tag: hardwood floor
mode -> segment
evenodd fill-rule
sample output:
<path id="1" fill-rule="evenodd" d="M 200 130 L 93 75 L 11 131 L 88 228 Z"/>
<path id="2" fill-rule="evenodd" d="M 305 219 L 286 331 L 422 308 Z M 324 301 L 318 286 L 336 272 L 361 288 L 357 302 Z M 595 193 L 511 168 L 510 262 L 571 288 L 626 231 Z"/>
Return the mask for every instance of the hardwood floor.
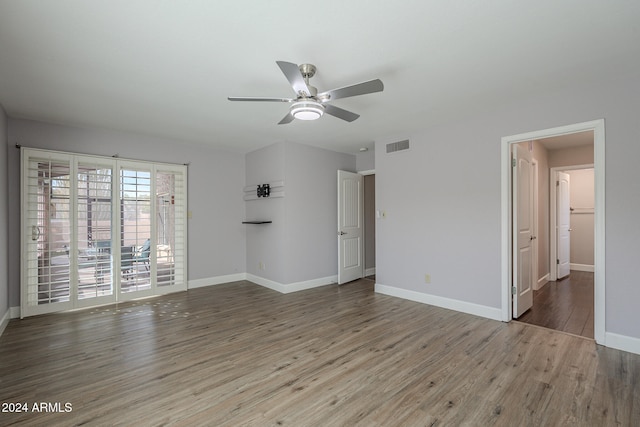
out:
<path id="1" fill-rule="evenodd" d="M 532 308 L 517 320 L 523 322 L 594 339 L 594 272 L 571 271 L 570 276 L 561 280 L 548 282 L 540 289 L 534 292 Z"/>
<path id="2" fill-rule="evenodd" d="M 0 340 L 0 403 L 49 403 L 71 404 L 71 412 L 37 413 L 0 413 L 1 425 L 53 426 L 57 425 L 300 426 L 486 426 L 568 426 L 632 426 L 640 420 L 640 356 L 599 346 L 590 340 L 515 322 L 503 323 L 374 293 L 372 280 L 362 280 L 341 286 L 334 285 L 284 295 L 248 282 L 236 282 L 96 309 L 11 320 Z"/>

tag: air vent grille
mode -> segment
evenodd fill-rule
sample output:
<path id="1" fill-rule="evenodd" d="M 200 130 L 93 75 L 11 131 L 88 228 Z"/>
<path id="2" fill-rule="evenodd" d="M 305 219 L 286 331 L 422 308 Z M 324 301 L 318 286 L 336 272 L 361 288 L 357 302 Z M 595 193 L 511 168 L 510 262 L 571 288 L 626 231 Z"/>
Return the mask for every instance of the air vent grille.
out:
<path id="1" fill-rule="evenodd" d="M 387 144 L 386 146 L 386 150 L 387 154 L 395 152 L 409 149 L 409 140 L 407 139 L 408 140 L 404 140 Z"/>

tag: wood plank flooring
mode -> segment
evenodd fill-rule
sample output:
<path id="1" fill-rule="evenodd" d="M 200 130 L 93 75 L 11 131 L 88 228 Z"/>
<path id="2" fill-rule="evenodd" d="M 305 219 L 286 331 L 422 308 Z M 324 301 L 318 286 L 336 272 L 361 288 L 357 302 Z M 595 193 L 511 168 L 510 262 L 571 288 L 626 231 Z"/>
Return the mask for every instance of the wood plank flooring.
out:
<path id="1" fill-rule="evenodd" d="M 594 339 L 594 272 L 571 271 L 570 276 L 562 280 L 547 282 L 541 289 L 534 291 L 532 308 L 521 316 L 518 321 L 566 332 Z"/>
<path id="2" fill-rule="evenodd" d="M 0 413 L 0 425 L 49 426 L 166 425 L 189 426 L 536 426 L 632 426 L 640 421 L 640 356 L 599 346 L 590 340 L 515 322 L 503 323 L 374 293 L 372 281 L 362 280 L 341 286 L 334 285 L 284 295 L 248 282 L 236 282 L 96 309 L 11 320 L 0 340 L 0 403 L 71 403 L 71 412 L 37 413 Z"/>

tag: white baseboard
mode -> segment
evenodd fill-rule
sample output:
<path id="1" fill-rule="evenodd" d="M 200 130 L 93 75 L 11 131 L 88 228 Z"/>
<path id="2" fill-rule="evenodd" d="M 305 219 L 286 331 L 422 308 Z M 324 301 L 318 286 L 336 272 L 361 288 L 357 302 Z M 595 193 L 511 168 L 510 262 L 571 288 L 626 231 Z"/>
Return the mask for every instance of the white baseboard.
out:
<path id="1" fill-rule="evenodd" d="M 238 274 L 233 274 L 201 279 L 189 280 L 188 283 L 188 289 L 192 289 L 209 286 L 232 282 L 244 280 L 247 280 L 247 273 L 236 273 Z"/>
<path id="2" fill-rule="evenodd" d="M 377 274 L 376 273 L 376 268 L 374 267 L 372 268 L 365 269 L 365 274 L 364 272 L 365 277 L 373 275 Z"/>
<path id="3" fill-rule="evenodd" d="M 582 264 L 570 263 L 570 270 L 580 271 L 589 272 L 594 272 L 594 265 L 588 265 Z"/>
<path id="4" fill-rule="evenodd" d="M 476 304 L 432 295 L 385 285 L 377 283 L 375 285 L 375 292 L 435 306 L 495 320 L 502 321 L 502 312 L 500 308 L 495 308 Z"/>
<path id="5" fill-rule="evenodd" d="M 269 279 L 264 278 L 247 273 L 247 280 L 254 283 L 259 285 L 276 291 L 281 293 L 285 293 L 284 285 L 278 282 L 273 281 Z"/>
<path id="6" fill-rule="evenodd" d="M 20 306 L 15 306 L 17 307 L 10 307 L 10 315 L 11 319 L 21 318 L 21 310 Z"/>
<path id="7" fill-rule="evenodd" d="M 305 281 L 297 282 L 289 284 L 284 284 L 250 274 L 247 274 L 246 280 L 250 281 L 259 285 L 285 294 L 327 285 L 337 283 L 337 275 Z"/>
<path id="8" fill-rule="evenodd" d="M 535 291 L 536 290 L 539 290 L 549 279 L 549 273 L 547 273 L 547 274 L 540 278 L 534 286 Z"/>
<path id="9" fill-rule="evenodd" d="M 0 336 L 1 336 L 9 322 L 11 318 L 10 314 L 11 310 L 9 308 L 5 313 L 0 320 Z"/>
<path id="10" fill-rule="evenodd" d="M 631 353 L 640 354 L 640 338 L 636 338 L 617 334 L 609 332 L 605 332 L 605 346 L 629 352 Z"/>

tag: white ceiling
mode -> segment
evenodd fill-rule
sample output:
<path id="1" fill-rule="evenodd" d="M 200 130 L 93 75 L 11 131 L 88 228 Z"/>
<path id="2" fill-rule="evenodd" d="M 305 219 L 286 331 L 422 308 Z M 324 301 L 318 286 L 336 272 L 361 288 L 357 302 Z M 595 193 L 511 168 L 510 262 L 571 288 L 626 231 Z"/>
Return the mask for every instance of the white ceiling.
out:
<path id="1" fill-rule="evenodd" d="M 156 0 L 0 0 L 0 102 L 11 117 L 21 117 L 70 125 L 125 130 L 217 146 L 243 153 L 279 141 L 293 141 L 351 153 L 381 137 L 403 135 L 501 104 L 515 102 L 542 90 L 552 90 L 569 80 L 594 78 L 616 67 L 637 66 L 640 59 L 640 0 L 441 1 L 326 0 L 321 2 L 237 0 L 162 1 Z M 294 93 L 275 61 L 316 64 L 318 71 L 311 83 L 322 91 L 379 77 L 385 83 L 385 92 L 334 101 L 335 105 L 362 115 L 351 124 L 328 115 L 316 121 L 276 125 L 287 112 L 287 103 L 229 103 L 227 96 L 293 97 Z"/>

